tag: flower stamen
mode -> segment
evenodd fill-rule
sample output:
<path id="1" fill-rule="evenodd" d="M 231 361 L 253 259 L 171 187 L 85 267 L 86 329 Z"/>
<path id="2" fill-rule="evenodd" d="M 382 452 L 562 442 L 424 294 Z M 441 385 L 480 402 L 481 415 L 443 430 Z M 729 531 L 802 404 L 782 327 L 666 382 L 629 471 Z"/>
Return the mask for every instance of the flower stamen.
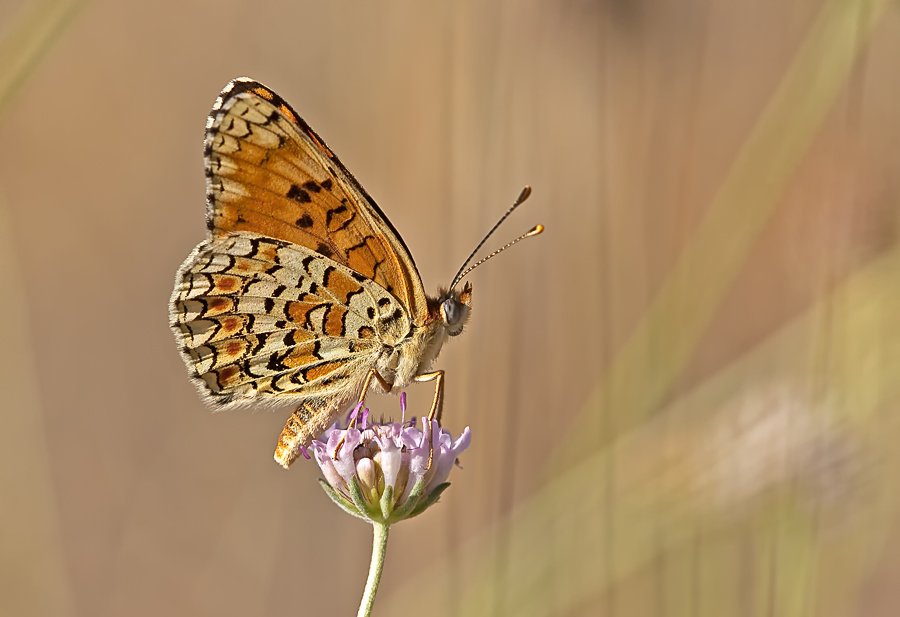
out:
<path id="1" fill-rule="evenodd" d="M 360 410 L 364 406 L 364 402 L 361 399 L 350 414 L 347 428 L 348 430 L 355 427 L 356 420 Z M 344 444 L 347 433 L 345 432 L 336 446 L 332 458 L 336 460 L 338 451 Z"/>

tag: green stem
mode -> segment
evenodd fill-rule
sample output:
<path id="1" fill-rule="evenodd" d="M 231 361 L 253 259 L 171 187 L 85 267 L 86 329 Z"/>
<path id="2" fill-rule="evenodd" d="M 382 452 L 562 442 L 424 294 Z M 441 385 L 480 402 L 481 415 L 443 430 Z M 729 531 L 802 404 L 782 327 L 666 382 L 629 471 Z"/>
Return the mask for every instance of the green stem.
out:
<path id="1" fill-rule="evenodd" d="M 389 525 L 385 523 L 381 523 L 373 522 L 373 529 L 374 533 L 373 544 L 373 551 L 368 578 L 358 613 L 358 617 L 370 617 L 375 598 L 382 574 L 388 537 Z"/>

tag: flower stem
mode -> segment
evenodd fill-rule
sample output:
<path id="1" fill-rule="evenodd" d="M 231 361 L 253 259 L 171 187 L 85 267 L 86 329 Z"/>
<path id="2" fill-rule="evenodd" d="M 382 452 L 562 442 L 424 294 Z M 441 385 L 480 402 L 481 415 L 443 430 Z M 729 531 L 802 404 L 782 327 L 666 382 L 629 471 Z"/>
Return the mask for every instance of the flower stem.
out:
<path id="1" fill-rule="evenodd" d="M 389 525 L 385 523 L 373 522 L 373 529 L 374 533 L 373 544 L 373 551 L 368 578 L 358 613 L 358 617 L 369 617 L 371 613 L 377 591 L 380 581 L 383 569 L 388 537 Z"/>

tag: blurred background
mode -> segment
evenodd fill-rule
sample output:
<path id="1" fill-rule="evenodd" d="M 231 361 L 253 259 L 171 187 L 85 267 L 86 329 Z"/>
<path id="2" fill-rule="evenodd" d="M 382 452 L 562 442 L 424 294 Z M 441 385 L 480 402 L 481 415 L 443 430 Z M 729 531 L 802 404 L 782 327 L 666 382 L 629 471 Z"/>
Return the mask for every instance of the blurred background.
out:
<path id="1" fill-rule="evenodd" d="M 325 138 L 402 232 L 430 293 L 443 284 L 526 183 L 535 193 L 487 246 L 493 248 L 540 222 L 547 230 L 472 274 L 474 310 L 467 333 L 447 345 L 438 365 L 447 371 L 445 426 L 455 434 L 470 425 L 474 438 L 438 507 L 393 529 L 375 615 L 692 616 L 896 615 L 900 600 L 897 426 L 900 391 L 900 5 L 882 0 L 597 0 L 313 2 L 4 0 L 0 5 L 0 572 L 0 615 L 354 615 L 368 568 L 372 530 L 335 508 L 317 486 L 318 467 L 301 460 L 286 473 L 271 456 L 289 410 L 212 413 L 197 398 L 166 324 L 175 269 L 205 234 L 202 141 L 206 117 L 220 89 L 233 77 L 248 75 L 278 91 Z M 413 412 L 428 409 L 430 386 L 409 389 Z M 375 413 L 397 414 L 397 398 L 371 396 Z"/>

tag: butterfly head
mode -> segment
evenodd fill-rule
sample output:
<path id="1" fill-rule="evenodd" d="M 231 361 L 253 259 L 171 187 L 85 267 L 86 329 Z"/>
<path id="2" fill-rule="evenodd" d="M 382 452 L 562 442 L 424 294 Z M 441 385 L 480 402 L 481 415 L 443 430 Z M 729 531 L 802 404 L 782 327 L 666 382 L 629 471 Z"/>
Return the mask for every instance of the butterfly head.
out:
<path id="1" fill-rule="evenodd" d="M 469 317 L 471 308 L 472 286 L 467 282 L 461 292 L 454 289 L 446 290 L 439 290 L 438 298 L 435 302 L 435 308 L 432 318 L 439 319 L 446 333 L 450 336 L 456 336 L 462 333 L 464 327 Z"/>

